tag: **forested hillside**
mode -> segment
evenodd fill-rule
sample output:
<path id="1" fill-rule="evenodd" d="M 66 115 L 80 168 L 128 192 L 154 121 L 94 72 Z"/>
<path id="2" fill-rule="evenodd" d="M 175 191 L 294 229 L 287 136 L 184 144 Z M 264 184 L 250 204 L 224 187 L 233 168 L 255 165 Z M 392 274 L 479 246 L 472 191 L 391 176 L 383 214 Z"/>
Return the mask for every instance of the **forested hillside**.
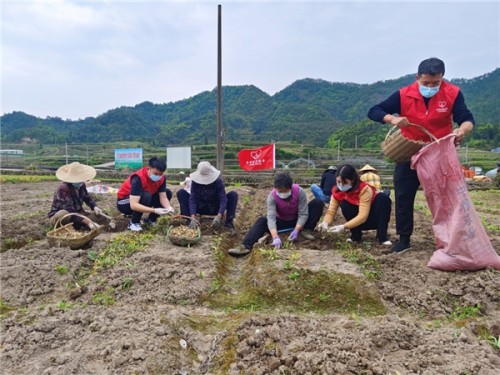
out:
<path id="1" fill-rule="evenodd" d="M 368 109 L 401 87 L 415 80 L 412 74 L 397 79 L 377 82 L 372 84 L 333 83 L 322 80 L 306 79 L 299 80 L 272 96 L 253 86 L 223 86 L 223 120 L 227 142 L 242 142 L 253 140 L 266 142 L 275 141 L 290 141 L 323 146 L 329 144 L 334 148 L 339 141 L 346 146 L 354 146 L 355 141 L 359 147 L 377 147 L 389 129 L 387 125 L 377 124 L 365 119 Z M 174 103 L 158 104 L 145 102 L 132 107 L 122 107 L 110 110 L 98 116 L 72 121 L 56 117 L 38 118 L 22 112 L 9 113 L 1 117 L 1 141 L 20 142 L 26 138 L 41 143 L 87 143 L 121 141 L 137 141 L 160 145 L 197 144 L 214 143 L 216 135 L 216 89 Z M 499 102 L 500 82 L 500 68 L 490 73 L 469 80 L 455 79 L 451 81 L 461 87 L 469 107 L 476 118 L 477 126 L 469 142 L 476 147 L 486 149 L 496 147 L 500 144 L 500 107 Z"/>

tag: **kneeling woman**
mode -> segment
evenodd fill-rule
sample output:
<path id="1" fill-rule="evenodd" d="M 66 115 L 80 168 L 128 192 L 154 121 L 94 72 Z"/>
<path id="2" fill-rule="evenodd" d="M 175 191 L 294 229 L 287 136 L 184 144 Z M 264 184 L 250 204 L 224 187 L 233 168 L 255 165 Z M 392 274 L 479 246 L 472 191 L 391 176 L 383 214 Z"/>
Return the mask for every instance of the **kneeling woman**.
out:
<path id="1" fill-rule="evenodd" d="M 391 213 L 391 201 L 387 194 L 377 192 L 371 185 L 361 181 L 358 174 L 352 165 L 346 164 L 339 168 L 336 175 L 336 185 L 332 190 L 332 198 L 327 212 L 322 223 L 318 226 L 318 230 L 336 233 L 342 232 L 346 229 L 350 229 L 351 235 L 348 241 L 353 241 L 360 242 L 362 239 L 362 230 L 377 230 L 376 239 L 384 245 L 388 246 L 392 245 L 388 238 L 387 231 Z M 330 229 L 327 228 L 333 221 L 339 207 L 340 206 L 343 215 L 347 222 L 342 225 L 337 225 Z"/>

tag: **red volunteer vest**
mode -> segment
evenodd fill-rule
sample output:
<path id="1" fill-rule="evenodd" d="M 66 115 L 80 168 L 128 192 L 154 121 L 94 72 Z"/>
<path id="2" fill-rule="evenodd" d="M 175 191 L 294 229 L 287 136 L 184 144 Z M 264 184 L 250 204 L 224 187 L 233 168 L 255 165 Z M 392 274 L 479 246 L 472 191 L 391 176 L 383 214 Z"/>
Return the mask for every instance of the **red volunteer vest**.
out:
<path id="1" fill-rule="evenodd" d="M 148 167 L 143 167 L 143 168 L 130 175 L 121 186 L 117 193 L 117 198 L 122 199 L 130 195 L 131 185 L 131 180 L 133 176 L 137 176 L 140 178 L 142 187 L 144 191 L 151 193 L 149 194 L 154 194 L 164 182 L 165 176 L 163 176 L 159 181 L 155 182 L 150 179 L 148 175 Z"/>
<path id="2" fill-rule="evenodd" d="M 374 187 L 364 182 L 360 182 L 359 188 L 353 191 L 345 192 L 340 191 L 335 185 L 332 190 L 332 194 L 333 198 L 339 202 L 346 201 L 353 205 L 359 206 L 361 200 L 359 199 L 361 191 L 367 186 L 372 190 L 372 195 L 371 204 L 375 200 L 376 192 Z"/>
<path id="3" fill-rule="evenodd" d="M 459 92 L 459 88 L 443 80 L 439 90 L 429 101 L 428 108 L 425 105 L 424 99 L 419 91 L 419 85 L 417 81 L 410 85 L 400 89 L 401 111 L 400 116 L 408 118 L 409 122 L 422 126 L 425 128 L 438 139 L 444 137 L 452 132 L 453 117 L 452 114 L 454 103 Z M 432 140 L 416 127 L 407 126 L 401 128 L 401 134 L 409 139 L 427 142 Z"/>

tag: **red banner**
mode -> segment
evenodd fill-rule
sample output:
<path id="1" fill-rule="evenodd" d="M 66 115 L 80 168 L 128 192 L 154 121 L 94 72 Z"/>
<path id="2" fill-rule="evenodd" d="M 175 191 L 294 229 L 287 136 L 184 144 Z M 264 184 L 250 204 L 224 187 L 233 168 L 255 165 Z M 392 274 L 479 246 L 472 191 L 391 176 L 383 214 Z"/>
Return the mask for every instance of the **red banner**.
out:
<path id="1" fill-rule="evenodd" d="M 275 169 L 275 145 L 271 144 L 255 149 L 244 149 L 239 151 L 238 156 L 240 168 L 247 171 Z"/>

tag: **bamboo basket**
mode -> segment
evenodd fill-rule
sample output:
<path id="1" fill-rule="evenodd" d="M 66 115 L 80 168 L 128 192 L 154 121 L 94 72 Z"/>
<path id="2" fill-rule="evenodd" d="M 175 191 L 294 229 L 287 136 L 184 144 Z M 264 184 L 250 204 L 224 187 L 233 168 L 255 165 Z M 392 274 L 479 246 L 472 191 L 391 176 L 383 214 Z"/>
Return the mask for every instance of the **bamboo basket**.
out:
<path id="1" fill-rule="evenodd" d="M 76 213 L 70 213 L 60 218 L 56 223 L 53 230 L 47 233 L 47 238 L 50 245 L 54 247 L 69 247 L 73 250 L 79 249 L 88 243 L 102 232 L 104 226 L 101 226 L 84 216 Z M 96 227 L 90 231 L 77 231 L 74 227 L 72 222 L 62 226 L 63 219 L 71 215 L 80 216 L 80 217 L 89 219 Z"/>
<path id="2" fill-rule="evenodd" d="M 399 127 L 393 126 L 388 132 L 385 139 L 381 144 L 382 151 L 386 157 L 396 162 L 402 162 L 411 160 L 411 157 L 419 151 L 424 146 L 431 142 L 416 141 L 408 139 L 401 134 Z M 419 125 L 410 123 L 409 126 L 415 126 L 428 136 L 434 141 L 438 139 L 426 129 Z"/>
<path id="3" fill-rule="evenodd" d="M 173 218 L 170 226 L 168 227 L 166 235 L 172 244 L 182 246 L 192 246 L 200 242 L 201 238 L 201 234 L 200 223 L 196 220 L 190 217 L 182 215 L 178 215 Z M 174 229 L 185 225 L 181 222 L 185 219 L 194 220 L 198 225 L 196 229 L 196 237 L 181 236 L 173 234 Z"/>

